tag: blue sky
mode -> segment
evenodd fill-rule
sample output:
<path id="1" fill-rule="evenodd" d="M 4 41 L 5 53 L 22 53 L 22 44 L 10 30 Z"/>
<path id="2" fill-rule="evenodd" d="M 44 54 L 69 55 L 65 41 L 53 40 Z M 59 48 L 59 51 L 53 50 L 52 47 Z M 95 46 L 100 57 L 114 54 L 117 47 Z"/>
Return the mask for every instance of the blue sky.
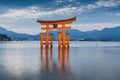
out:
<path id="1" fill-rule="evenodd" d="M 0 26 L 16 32 L 23 33 L 35 34 L 41 32 L 40 28 L 42 27 L 41 25 L 36 22 L 36 20 L 40 19 L 44 20 L 59 19 L 70 18 L 75 16 L 77 17 L 77 21 L 72 24 L 71 23 L 72 28 L 82 30 L 80 31 L 85 31 L 96 30 L 94 29 L 100 30 L 104 28 L 109 28 L 117 26 L 120 26 L 120 0 L 0 0 Z"/>

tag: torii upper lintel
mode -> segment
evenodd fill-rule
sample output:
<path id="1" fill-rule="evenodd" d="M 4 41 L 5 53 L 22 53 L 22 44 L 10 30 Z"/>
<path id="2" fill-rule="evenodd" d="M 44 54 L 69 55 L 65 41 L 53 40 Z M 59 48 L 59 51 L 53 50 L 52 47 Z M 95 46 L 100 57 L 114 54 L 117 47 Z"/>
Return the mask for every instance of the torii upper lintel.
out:
<path id="1" fill-rule="evenodd" d="M 59 20 L 37 20 L 37 22 L 43 25 L 48 24 L 70 24 L 74 21 L 76 21 L 76 17 L 74 17 L 72 18 Z"/>

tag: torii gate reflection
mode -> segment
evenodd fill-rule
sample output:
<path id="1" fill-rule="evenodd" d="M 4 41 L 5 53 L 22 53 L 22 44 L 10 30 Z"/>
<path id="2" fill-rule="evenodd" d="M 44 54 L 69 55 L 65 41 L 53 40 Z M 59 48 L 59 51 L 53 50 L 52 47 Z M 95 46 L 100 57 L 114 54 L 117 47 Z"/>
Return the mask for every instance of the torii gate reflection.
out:
<path id="1" fill-rule="evenodd" d="M 58 55 L 56 59 L 58 59 L 54 61 L 53 58 L 52 48 L 41 48 L 40 51 L 41 49 L 40 54 L 40 59 L 42 70 L 48 71 L 53 70 L 58 70 L 59 72 L 66 73 L 70 73 L 71 72 L 70 67 L 70 61 L 69 63 L 70 53 L 69 48 L 61 48 L 63 49 L 59 48 L 58 49 Z"/>

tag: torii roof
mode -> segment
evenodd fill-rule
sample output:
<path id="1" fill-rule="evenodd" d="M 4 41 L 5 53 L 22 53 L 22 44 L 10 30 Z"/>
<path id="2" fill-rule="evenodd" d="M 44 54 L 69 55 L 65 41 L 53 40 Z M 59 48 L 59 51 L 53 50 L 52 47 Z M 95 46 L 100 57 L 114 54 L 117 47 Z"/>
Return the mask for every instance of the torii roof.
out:
<path id="1" fill-rule="evenodd" d="M 74 21 L 76 21 L 76 17 L 74 17 L 72 18 L 60 20 L 37 20 L 37 22 L 43 25 L 50 24 L 70 24 Z"/>

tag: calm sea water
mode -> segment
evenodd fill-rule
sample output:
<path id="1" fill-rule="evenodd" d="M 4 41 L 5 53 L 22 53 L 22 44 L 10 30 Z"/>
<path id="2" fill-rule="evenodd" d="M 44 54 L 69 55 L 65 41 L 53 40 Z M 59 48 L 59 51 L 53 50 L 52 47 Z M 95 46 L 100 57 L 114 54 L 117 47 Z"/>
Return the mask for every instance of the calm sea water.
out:
<path id="1" fill-rule="evenodd" d="M 57 42 L 54 42 L 54 47 L 51 49 L 44 49 L 46 48 L 41 49 L 39 45 L 39 42 L 35 41 L 13 41 L 9 42 L 0 42 L 0 80 L 120 80 L 120 42 L 84 42 L 76 41 L 71 42 L 71 47 L 67 49 L 58 49 L 57 46 Z"/>

